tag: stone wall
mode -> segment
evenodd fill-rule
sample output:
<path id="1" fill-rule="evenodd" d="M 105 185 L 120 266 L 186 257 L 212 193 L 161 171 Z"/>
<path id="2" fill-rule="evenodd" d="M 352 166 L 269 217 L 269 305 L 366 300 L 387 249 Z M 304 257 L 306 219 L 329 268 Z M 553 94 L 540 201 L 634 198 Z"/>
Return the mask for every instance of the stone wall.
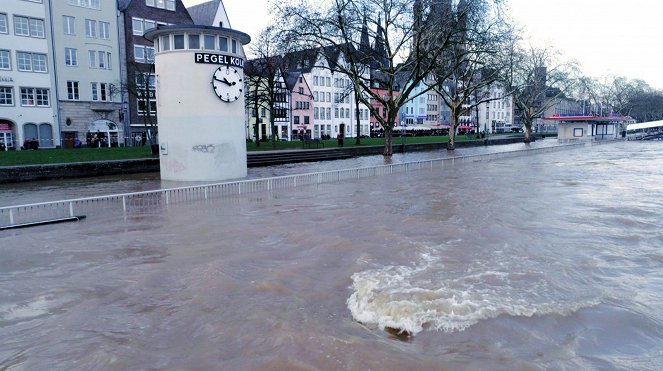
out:
<path id="1" fill-rule="evenodd" d="M 159 158 L 155 159 L 147 159 L 116 161 L 76 163 L 22 166 L 18 166 L 4 167 L 0 168 L 0 184 L 43 180 L 56 179 L 94 177 L 108 175 L 141 173 L 152 172 L 159 172 Z"/>

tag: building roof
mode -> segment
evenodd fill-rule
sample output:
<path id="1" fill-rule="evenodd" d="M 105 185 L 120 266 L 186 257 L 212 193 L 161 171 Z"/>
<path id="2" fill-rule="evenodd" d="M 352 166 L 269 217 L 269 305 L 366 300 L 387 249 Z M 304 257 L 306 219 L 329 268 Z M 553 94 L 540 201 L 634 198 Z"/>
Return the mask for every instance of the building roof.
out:
<path id="1" fill-rule="evenodd" d="M 207 2 L 192 6 L 187 9 L 192 19 L 196 25 L 213 25 L 214 20 L 218 10 L 221 0 L 212 0 Z"/>
<path id="2" fill-rule="evenodd" d="M 591 122 L 622 121 L 628 121 L 629 118 L 622 116 L 581 116 L 556 116 L 544 118 L 543 120 L 550 121 L 555 121 L 578 122 Z"/>
<path id="3" fill-rule="evenodd" d="M 630 124 L 627 126 L 627 130 L 632 130 L 645 129 L 657 127 L 662 127 L 663 125 L 663 121 L 651 121 L 653 122 L 638 123 L 634 124 Z"/>
<path id="4" fill-rule="evenodd" d="M 290 91 L 292 91 L 297 83 L 298 80 L 301 75 L 301 72 L 297 71 L 293 72 L 288 72 L 285 77 L 285 81 L 287 86 Z"/>

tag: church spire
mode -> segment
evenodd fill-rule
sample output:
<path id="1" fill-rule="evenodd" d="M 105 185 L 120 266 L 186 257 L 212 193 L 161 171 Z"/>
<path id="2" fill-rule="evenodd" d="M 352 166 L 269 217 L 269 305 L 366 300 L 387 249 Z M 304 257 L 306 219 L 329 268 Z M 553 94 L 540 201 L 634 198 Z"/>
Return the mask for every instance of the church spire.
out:
<path id="1" fill-rule="evenodd" d="M 385 45 L 385 35 L 384 30 L 381 23 L 381 16 L 379 16 L 377 23 L 376 37 L 375 42 L 374 48 L 376 63 L 380 68 L 386 68 L 388 64 L 387 53 Z"/>
<path id="2" fill-rule="evenodd" d="M 361 30 L 360 43 L 360 52 L 361 52 L 365 55 L 369 54 L 370 52 L 370 42 L 367 21 L 365 14 L 363 20 L 363 25 Z"/>

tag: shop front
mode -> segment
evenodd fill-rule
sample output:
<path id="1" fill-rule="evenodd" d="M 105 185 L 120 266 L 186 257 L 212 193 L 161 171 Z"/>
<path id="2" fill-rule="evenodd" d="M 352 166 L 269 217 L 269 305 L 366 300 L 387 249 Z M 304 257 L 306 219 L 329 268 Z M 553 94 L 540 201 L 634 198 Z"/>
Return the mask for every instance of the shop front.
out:
<path id="1" fill-rule="evenodd" d="M 15 148 L 14 143 L 13 127 L 14 127 L 13 123 L 9 121 L 5 120 L 0 120 L 0 150 L 6 151 Z"/>
<path id="2" fill-rule="evenodd" d="M 113 121 L 102 119 L 90 123 L 86 137 L 86 143 L 87 147 L 99 148 L 104 147 L 118 147 L 119 140 L 119 131 L 117 126 Z"/>

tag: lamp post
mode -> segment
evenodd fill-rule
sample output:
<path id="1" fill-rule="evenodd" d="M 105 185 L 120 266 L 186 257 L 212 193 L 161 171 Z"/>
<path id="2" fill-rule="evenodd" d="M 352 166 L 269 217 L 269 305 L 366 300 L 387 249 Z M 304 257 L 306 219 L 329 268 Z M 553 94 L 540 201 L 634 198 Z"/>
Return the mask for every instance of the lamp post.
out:
<path id="1" fill-rule="evenodd" d="M 127 101 L 123 99 L 121 106 L 121 108 L 119 114 L 120 121 L 121 121 L 123 126 L 124 140 L 124 146 L 126 147 L 127 146 L 129 142 L 128 138 L 130 137 L 130 121 L 128 115 L 128 103 Z"/>

